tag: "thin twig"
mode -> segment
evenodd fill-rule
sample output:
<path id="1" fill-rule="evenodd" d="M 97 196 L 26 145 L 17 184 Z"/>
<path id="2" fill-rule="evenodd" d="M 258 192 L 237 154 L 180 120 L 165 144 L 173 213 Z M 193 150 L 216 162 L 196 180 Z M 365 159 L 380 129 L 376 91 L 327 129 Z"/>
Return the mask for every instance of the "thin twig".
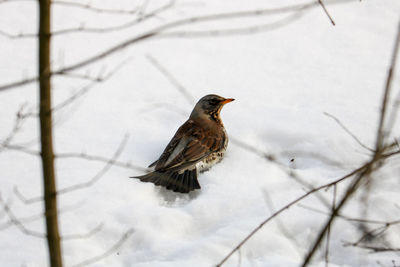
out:
<path id="1" fill-rule="evenodd" d="M 189 103 L 193 104 L 194 102 L 194 97 L 190 94 L 189 90 L 185 87 L 163 66 L 156 58 L 149 54 L 147 54 L 146 57 L 151 64 L 161 73 L 167 78 L 169 82 L 177 88 L 182 95 L 186 98 Z"/>
<path id="2" fill-rule="evenodd" d="M 110 14 L 111 14 L 132 15 L 137 13 L 138 12 L 138 8 L 128 9 L 109 9 L 96 7 L 88 3 L 86 4 L 78 2 L 73 2 L 57 0 L 57 1 L 50 2 L 54 5 L 72 7 L 84 9 L 92 12 Z"/>
<path id="3" fill-rule="evenodd" d="M 382 154 L 385 149 L 385 139 L 386 135 L 384 125 L 385 127 L 386 112 L 388 100 L 390 95 L 393 72 L 395 68 L 397 57 L 398 52 L 400 44 L 400 23 L 399 23 L 393 52 L 392 53 L 391 63 L 389 71 L 386 80 L 382 102 L 381 109 L 376 138 L 375 152 L 366 169 L 357 176 L 348 187 L 344 195 L 328 220 L 322 228 L 315 241 L 306 255 L 303 262 L 302 266 L 307 266 L 311 260 L 317 249 L 319 245 L 325 236 L 328 229 L 335 219 L 337 214 L 340 210 L 351 198 L 363 178 L 368 176 L 375 170 L 374 166 L 380 167 L 378 163 L 382 162 Z"/>
<path id="4" fill-rule="evenodd" d="M 400 44 L 400 21 L 397 29 L 397 33 L 392 54 L 390 68 L 389 68 L 385 84 L 384 94 L 382 104 L 381 110 L 378 127 L 378 133 L 376 139 L 376 147 L 378 150 L 382 149 L 382 148 L 384 144 L 384 138 L 390 133 L 385 133 L 385 127 L 384 127 L 386 115 L 387 107 L 387 103 L 389 100 L 392 83 L 393 78 L 393 74 L 395 70 L 397 61 L 397 57 Z"/>
<path id="5" fill-rule="evenodd" d="M 32 150 L 22 146 L 16 145 L 6 144 L 2 144 L 2 147 L 6 149 L 21 152 L 30 155 L 36 156 L 40 156 L 40 152 L 35 150 Z"/>
<path id="6" fill-rule="evenodd" d="M 9 204 L 6 204 L 2 198 L 1 194 L 0 196 L 0 202 L 3 208 L 3 209 L 9 218 L 11 223 L 17 227 L 21 232 L 27 235 L 28 235 L 40 238 L 46 238 L 46 234 L 34 231 L 26 228 L 23 223 L 18 220 L 18 219 L 14 214 L 8 205 Z"/>
<path id="7" fill-rule="evenodd" d="M 362 218 L 356 218 L 345 215 L 338 213 L 336 216 L 339 218 L 341 218 L 347 221 L 354 222 L 359 222 L 371 224 L 378 224 L 382 225 L 391 224 L 400 224 L 400 220 L 388 221 L 374 220 Z M 312 207 L 302 204 L 298 204 L 298 207 L 300 207 L 311 211 L 329 216 L 331 216 L 331 210 L 329 213 Z"/>
<path id="8" fill-rule="evenodd" d="M 256 233 L 266 224 L 281 213 L 296 204 L 310 195 L 314 193 L 323 189 L 328 188 L 345 180 L 361 172 L 363 172 L 369 167 L 370 163 L 369 162 L 356 169 L 344 176 L 334 181 L 315 188 L 311 190 L 299 197 L 293 200 L 274 213 L 262 222 L 247 235 L 243 240 L 224 257 L 216 266 L 221 266 L 241 247 Z"/>
<path id="9" fill-rule="evenodd" d="M 0 152 L 7 148 L 8 145 L 10 144 L 12 140 L 20 130 L 25 120 L 28 116 L 24 115 L 23 112 L 26 106 L 24 103 L 19 109 L 16 115 L 16 116 L 13 128 L 12 129 L 5 139 L 1 142 L 0 143 Z"/>
<path id="10" fill-rule="evenodd" d="M 142 14 L 138 14 L 138 17 L 132 20 L 122 24 L 108 27 L 98 28 L 92 28 L 86 27 L 82 25 L 78 27 L 72 28 L 63 29 L 51 32 L 54 37 L 55 36 L 63 35 L 73 33 L 79 32 L 86 33 L 105 33 L 117 31 L 126 29 L 137 25 L 152 18 L 154 18 L 158 16 L 164 12 L 172 8 L 174 4 L 174 1 L 171 1 L 165 5 L 158 8 L 148 13 Z"/>
<path id="11" fill-rule="evenodd" d="M 52 31 L 51 35 L 54 37 L 67 34 L 76 33 L 80 32 L 81 33 L 105 33 L 117 31 L 126 29 L 132 27 L 150 19 L 158 16 L 164 12 L 172 8 L 174 0 L 146 14 L 142 14 L 134 19 L 122 24 L 107 27 L 95 28 L 87 27 L 83 25 L 83 24 L 77 27 L 61 29 Z M 0 30 L 0 35 L 1 35 L 10 39 L 14 39 L 31 38 L 37 37 L 37 33 L 26 33 L 12 34 L 6 31 Z"/>
<path id="12" fill-rule="evenodd" d="M 362 147 L 371 152 L 374 152 L 374 150 L 367 146 L 362 142 L 361 142 L 359 138 L 346 127 L 338 118 L 331 114 L 327 112 L 324 112 L 323 114 L 331 118 L 347 133 Z"/>
<path id="13" fill-rule="evenodd" d="M 90 57 L 64 68 L 55 71 L 48 74 L 49 76 L 56 75 L 64 72 L 68 72 L 90 65 L 110 56 L 130 46 L 160 35 L 168 30 L 180 27 L 180 26 L 191 25 L 202 22 L 209 22 L 240 18 L 261 16 L 265 16 L 275 14 L 282 14 L 295 12 L 300 10 L 304 11 L 315 7 L 318 3 L 313 1 L 308 3 L 288 6 L 270 9 L 260 9 L 248 11 L 243 11 L 224 13 L 213 14 L 187 18 L 182 19 L 170 22 L 157 26 L 150 30 L 135 37 L 131 38 L 108 49 L 96 55 Z M 33 77 L 19 81 L 1 85 L 0 90 L 1 91 L 29 84 L 38 80 L 38 77 Z M 348 0 L 336 0 L 334 1 L 330 1 L 331 4 L 348 3 Z M 166 35 L 165 37 L 178 37 L 173 32 L 170 36 Z M 240 29 L 238 33 L 232 32 L 234 34 L 243 34 L 243 29 Z M 252 31 L 249 33 L 258 33 L 258 31 Z M 260 27 L 255 26 L 252 28 L 256 29 Z"/>
<path id="14" fill-rule="evenodd" d="M 101 222 L 94 228 L 88 232 L 86 233 L 80 234 L 76 234 L 66 235 L 61 237 L 61 240 L 65 241 L 81 239 L 85 239 L 89 238 L 94 235 L 101 231 L 105 223 Z"/>
<path id="15" fill-rule="evenodd" d="M 81 267 L 89 265 L 99 261 L 111 255 L 121 247 L 125 242 L 134 232 L 133 228 L 131 228 L 123 234 L 119 240 L 110 248 L 106 251 L 98 255 L 83 261 L 79 263 L 72 266 L 73 267 Z"/>
<path id="16" fill-rule="evenodd" d="M 318 0 L 319 3 L 323 9 L 325 13 L 331 22 L 334 27 L 336 25 L 334 21 L 328 11 L 325 5 L 322 0 Z"/>
<path id="17" fill-rule="evenodd" d="M 329 265 L 329 257 L 330 243 L 331 231 L 331 227 L 328 228 L 328 229 L 326 241 L 325 256 L 325 267 L 328 267 Z M 337 189 L 337 185 L 334 185 L 333 188 L 332 206 L 332 212 L 335 210 L 336 206 Z"/>
<path id="18" fill-rule="evenodd" d="M 279 217 L 277 217 L 276 220 L 276 224 L 279 229 L 286 238 L 287 240 L 292 242 L 293 244 L 294 242 L 294 248 L 300 248 L 301 246 L 293 235 L 287 228 Z M 271 198 L 267 190 L 265 189 L 263 189 L 263 196 L 266 203 L 269 208 L 271 213 L 276 211 L 276 209 L 272 199 Z M 300 251 L 297 250 L 297 251 L 300 255 Z"/>
<path id="19" fill-rule="evenodd" d="M 276 30 L 288 25 L 301 18 L 303 15 L 304 10 L 300 9 L 291 14 L 285 17 L 274 22 L 244 27 L 229 28 L 211 29 L 192 31 L 188 30 L 180 31 L 162 32 L 157 35 L 156 38 L 193 38 L 216 37 L 224 37 L 242 35 L 249 35 L 271 31 Z"/>
<path id="20" fill-rule="evenodd" d="M 77 77 L 85 79 L 92 79 L 93 82 L 87 85 L 81 89 L 76 93 L 62 102 L 56 105 L 52 108 L 52 112 L 58 111 L 59 110 L 70 104 L 80 97 L 84 95 L 99 82 L 103 82 L 108 80 L 109 79 L 123 67 L 127 62 L 127 60 L 120 64 L 112 70 L 106 74 L 104 76 L 100 75 L 96 78 L 88 75 L 81 75 L 77 74 L 67 73 L 62 74 L 70 77 L 71 75 Z"/>
<path id="21" fill-rule="evenodd" d="M 362 245 L 360 244 L 355 247 L 371 250 L 376 253 L 389 252 L 400 252 L 400 248 L 385 247 L 381 247 L 369 245 Z"/>
<path id="22" fill-rule="evenodd" d="M 123 150 L 127 142 L 129 136 L 125 135 L 122 141 L 112 157 L 107 159 L 100 157 L 92 157 L 93 160 L 101 160 L 99 161 L 105 160 L 106 165 L 94 176 L 89 180 L 85 182 L 66 187 L 58 190 L 57 193 L 59 195 L 86 188 L 91 186 L 104 176 L 105 174 L 111 167 L 116 165 L 116 160 Z M 43 196 L 33 197 L 28 199 L 23 196 L 15 186 L 14 191 L 18 198 L 26 204 L 32 204 L 38 202 L 43 201 Z M 61 156 L 54 155 L 56 158 Z M 121 166 L 126 167 L 126 165 L 124 164 Z"/>
<path id="23" fill-rule="evenodd" d="M 63 194 L 82 189 L 92 186 L 95 183 L 102 177 L 103 177 L 106 172 L 112 167 L 116 160 L 122 152 L 128 140 L 129 136 L 130 135 L 126 134 L 114 154 L 109 160 L 103 168 L 93 177 L 89 180 L 83 183 L 81 183 L 64 188 L 57 191 L 57 194 Z"/>
<path id="24" fill-rule="evenodd" d="M 322 228 L 313 244 L 308 252 L 305 257 L 303 262 L 301 266 L 304 267 L 308 265 L 316 251 L 326 234 L 328 230 L 337 216 L 336 215 L 348 201 L 356 190 L 363 178 L 373 172 L 374 170 L 372 165 L 376 162 L 374 158 L 372 161 L 367 164 L 366 169 L 359 173 L 347 188 L 345 193 L 335 209 L 333 209 L 332 214 L 328 219 L 324 226 Z"/>

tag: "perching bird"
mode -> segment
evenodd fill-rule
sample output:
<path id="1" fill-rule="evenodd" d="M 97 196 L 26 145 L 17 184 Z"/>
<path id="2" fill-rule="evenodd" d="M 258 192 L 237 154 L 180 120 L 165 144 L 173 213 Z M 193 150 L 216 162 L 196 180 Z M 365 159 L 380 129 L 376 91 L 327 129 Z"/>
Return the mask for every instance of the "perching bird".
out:
<path id="1" fill-rule="evenodd" d="M 150 165 L 149 168 L 154 167 L 154 171 L 142 176 L 136 176 L 130 178 L 137 178 L 144 182 L 150 182 L 176 192 L 187 193 L 193 190 L 200 188 L 197 178 L 198 173 L 207 170 L 213 165 L 221 161 L 228 144 L 228 137 L 220 117 L 220 111 L 225 104 L 235 100 L 231 98 L 226 98 L 216 95 L 207 95 L 200 99 L 195 106 L 189 118 L 178 130 L 163 152 L 159 159 Z"/>

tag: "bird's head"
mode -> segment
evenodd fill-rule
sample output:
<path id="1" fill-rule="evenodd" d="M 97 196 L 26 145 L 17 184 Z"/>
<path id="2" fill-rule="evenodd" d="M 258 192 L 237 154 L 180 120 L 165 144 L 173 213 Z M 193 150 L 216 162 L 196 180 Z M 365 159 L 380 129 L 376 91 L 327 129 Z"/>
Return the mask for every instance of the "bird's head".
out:
<path id="1" fill-rule="evenodd" d="M 219 114 L 223 106 L 227 103 L 234 101 L 234 99 L 232 98 L 225 98 L 217 95 L 211 94 L 203 97 L 198 101 L 193 110 L 190 117 L 200 116 L 204 116 L 205 115 L 218 122 L 220 122 Z"/>

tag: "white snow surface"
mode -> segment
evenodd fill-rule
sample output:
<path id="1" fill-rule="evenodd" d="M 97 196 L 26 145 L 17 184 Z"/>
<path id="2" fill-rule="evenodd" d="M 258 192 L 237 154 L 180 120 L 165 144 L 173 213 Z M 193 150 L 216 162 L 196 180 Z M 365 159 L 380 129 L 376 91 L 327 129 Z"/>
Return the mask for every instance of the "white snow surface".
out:
<path id="1" fill-rule="evenodd" d="M 186 120 L 197 100 L 203 96 L 212 93 L 237 99 L 224 107 L 221 116 L 231 140 L 224 160 L 198 177 L 202 189 L 187 195 L 170 192 L 129 177 L 144 172 L 113 165 L 93 186 L 58 196 L 60 231 L 63 236 L 87 233 L 102 223 L 101 230 L 87 238 L 63 240 L 62 247 L 65 266 L 73 266 L 107 251 L 131 228 L 134 232 L 119 248 L 90 266 L 183 266 L 215 266 L 250 232 L 273 213 L 309 190 L 287 174 L 285 169 L 290 168 L 304 181 L 314 186 L 325 184 L 347 174 L 368 159 L 368 152 L 324 112 L 334 115 L 366 145 L 374 147 L 380 105 L 400 14 L 400 2 L 396 0 L 370 0 L 326 5 L 337 26 L 332 25 L 320 6 L 304 11 L 297 20 L 273 30 L 241 35 L 173 38 L 156 38 L 133 45 L 99 62 L 73 72 L 84 75 L 110 71 L 122 62 L 126 62 L 115 74 L 54 114 L 54 140 L 56 153 L 81 153 L 111 158 L 127 133 L 130 137 L 117 161 L 134 164 L 144 168 L 157 158 L 180 125 Z M 299 266 L 328 217 L 329 210 L 316 196 L 310 196 L 269 222 L 226 262 L 224 266 Z M 301 3 L 294 0 L 276 1 L 177 1 L 176 7 L 150 20 L 124 30 L 107 33 L 72 33 L 54 37 L 52 48 L 53 69 L 59 69 L 89 57 L 158 25 L 183 18 L 206 14 L 281 7 Z M 27 199 L 43 195 L 40 158 L 19 151 L 6 149 L 0 152 L 0 195 L 28 230 L 45 233 L 44 219 L 23 220 L 43 213 L 43 202 L 25 205 L 14 192 L 15 186 Z M 345 242 L 354 242 L 362 236 L 357 223 L 336 219 L 330 233 L 329 266 L 399 266 L 399 253 L 371 253 L 363 249 L 345 246 Z M 47 244 L 45 239 L 24 234 L 17 225 L 6 226 L 9 216 L 0 208 L 0 266 L 48 266 Z M 400 219 L 399 160 L 395 159 L 374 177 L 374 185 L 368 200 L 368 219 L 391 221 Z M 0 35 L 0 85 L 36 74 L 37 39 L 9 39 Z M 26 111 L 37 112 L 38 89 L 35 83 L 0 92 L 0 140 L 4 140 L 13 128 L 16 113 L 23 104 Z M 127 22 L 133 16 L 97 13 L 74 7 L 54 5 L 53 30 L 75 27 L 107 27 Z M 11 1 L 0 4 L 0 30 L 15 34 L 36 32 L 37 27 L 37 7 L 35 1 Z M 107 163 L 77 158 L 56 158 L 57 188 L 63 188 L 90 180 L 104 168 Z M 239 18 L 184 26 L 170 31 L 184 31 L 243 27 L 278 21 L 289 14 L 281 14 L 250 18 Z M 86 80 L 60 76 L 53 78 L 53 105 L 61 103 L 91 82 Z M 37 151 L 39 131 L 37 116 L 27 119 L 11 143 Z M 148 60 L 150 55 L 168 70 L 193 97 L 191 102 Z M 119 9 L 130 9 L 142 3 L 129 1 L 89 1 L 92 6 Z M 345 206 L 342 214 L 356 218 L 362 215 L 364 205 L 360 205 L 360 193 Z M 232 140 L 238 140 L 274 156 L 281 166 L 244 149 Z M 391 227 L 385 235 L 385 243 L 400 248 L 400 228 L 398 224 Z M 313 259 L 311 266 L 325 266 L 325 242 Z M 394 76 L 392 100 L 400 89 L 399 67 Z M 146 11 L 164 5 L 163 1 L 149 1 Z M 328 201 L 332 201 L 333 192 L 332 188 L 319 194 Z M 349 182 L 339 183 L 337 199 L 341 197 Z M 393 137 L 398 136 L 400 128 L 395 124 Z"/>

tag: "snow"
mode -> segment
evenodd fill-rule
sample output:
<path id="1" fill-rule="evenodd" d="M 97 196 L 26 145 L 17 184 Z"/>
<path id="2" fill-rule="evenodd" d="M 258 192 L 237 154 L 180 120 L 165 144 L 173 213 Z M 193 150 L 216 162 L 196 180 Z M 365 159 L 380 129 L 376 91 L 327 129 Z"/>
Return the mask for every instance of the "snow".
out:
<path id="1" fill-rule="evenodd" d="M 333 27 L 320 7 L 305 11 L 301 18 L 279 29 L 250 35 L 221 37 L 153 39 L 133 46 L 79 72 L 96 76 L 101 71 L 109 71 L 122 62 L 126 63 L 109 79 L 95 86 L 71 104 L 55 113 L 55 147 L 57 153 L 83 153 L 111 158 L 127 133 L 130 137 L 118 160 L 145 167 L 157 158 L 177 129 L 187 119 L 196 100 L 209 93 L 237 99 L 223 108 L 222 118 L 231 140 L 224 160 L 198 178 L 203 189 L 186 195 L 172 193 L 128 177 L 143 172 L 114 166 L 89 188 L 61 195 L 59 199 L 61 234 L 66 235 L 83 234 L 103 223 L 102 230 L 88 238 L 64 241 L 62 245 L 65 266 L 72 266 L 109 250 L 129 228 L 135 231 L 117 251 L 90 266 L 215 266 L 251 231 L 274 212 L 307 191 L 280 166 L 242 148 L 233 140 L 240 140 L 272 155 L 283 165 L 291 168 L 307 183 L 316 186 L 330 182 L 358 167 L 367 159 L 367 151 L 354 141 L 326 112 L 338 118 L 367 146 L 374 145 L 381 99 L 400 13 L 400 1 L 388 0 L 353 2 L 326 6 L 337 24 Z M 328 211 L 317 197 L 311 196 L 267 224 L 236 253 L 223 266 L 298 266 L 328 216 L 309 209 Z M 53 47 L 54 70 L 75 63 L 159 24 L 193 15 L 284 6 L 299 3 L 293 0 L 267 1 L 230 1 L 178 2 L 177 8 L 131 29 L 103 34 L 76 33 L 55 37 Z M 19 219 L 42 213 L 42 203 L 24 205 L 12 191 L 16 185 L 25 197 L 36 197 L 42 194 L 40 159 L 17 151 L 5 150 L 0 152 L 0 194 Z M 344 241 L 353 242 L 362 236 L 356 224 L 338 218 L 331 230 L 330 251 L 330 266 L 371 266 L 400 264 L 399 255 L 394 253 L 369 253 L 363 249 L 344 247 Z M 48 266 L 45 239 L 25 235 L 15 225 L 0 231 L 0 261 L 2 266 Z M 391 221 L 399 219 L 400 186 L 398 182 L 399 171 L 397 158 L 377 175 L 369 200 L 368 218 Z M 36 74 L 36 43 L 33 39 L 11 40 L 1 36 L 0 85 Z M 0 93 L 0 141 L 12 130 L 16 112 L 25 102 L 28 110 L 37 108 L 37 85 L 32 84 Z M 55 6 L 53 21 L 55 30 L 76 27 L 85 22 L 86 27 L 101 27 L 117 25 L 128 20 L 126 16 L 94 13 L 71 7 Z M 12 33 L 28 33 L 36 30 L 36 5 L 28 1 L 0 3 L 0 29 Z M 74 158 L 61 158 L 56 160 L 58 188 L 63 188 L 92 179 L 106 163 Z M 55 106 L 78 91 L 89 81 L 57 76 L 53 81 Z M 12 142 L 16 144 L 30 144 L 29 149 L 38 150 L 38 121 L 29 117 Z M 169 71 L 194 97 L 190 103 L 149 60 L 150 55 Z M 279 15 L 263 18 L 237 19 L 215 24 L 216 28 L 251 25 L 277 20 Z M 93 6 L 132 9 L 131 1 L 90 1 Z M 344 208 L 343 214 L 353 217 L 362 216 L 359 195 Z M 393 225 L 385 238 L 394 247 L 400 247 L 399 226 Z M 43 219 L 24 223 L 26 228 L 43 233 L 45 229 Z M 207 23 L 182 27 L 178 30 L 207 29 L 215 25 Z M 317 253 L 311 266 L 325 266 L 323 253 Z M 400 89 L 399 68 L 393 81 L 394 97 Z M 332 201 L 332 189 L 320 193 L 328 201 Z M 8 218 L 0 209 L 0 228 Z M 338 187 L 338 198 L 342 197 L 346 182 Z M 161 1 L 149 1 L 153 7 L 162 5 Z M 398 136 L 400 128 L 396 125 L 393 136 Z"/>

